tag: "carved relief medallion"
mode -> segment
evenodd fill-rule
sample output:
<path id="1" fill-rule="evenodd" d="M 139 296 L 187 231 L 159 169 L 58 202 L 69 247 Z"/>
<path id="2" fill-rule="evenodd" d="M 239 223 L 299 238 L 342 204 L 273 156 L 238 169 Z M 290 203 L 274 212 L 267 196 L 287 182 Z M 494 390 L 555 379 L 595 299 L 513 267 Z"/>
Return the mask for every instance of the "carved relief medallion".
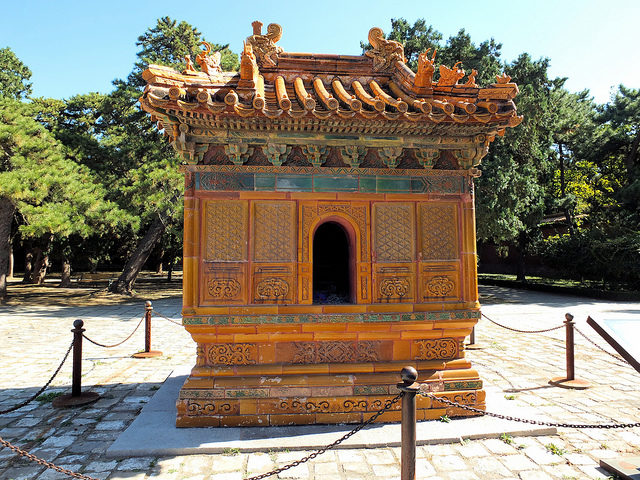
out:
<path id="1" fill-rule="evenodd" d="M 251 365 L 256 363 L 257 346 L 253 344 L 207 344 L 205 347 L 205 357 L 209 365 Z"/>
<path id="2" fill-rule="evenodd" d="M 272 277 L 261 280 L 256 287 L 256 292 L 259 299 L 277 299 L 286 297 L 289 291 L 289 285 L 284 279 L 273 277 Z"/>
<path id="3" fill-rule="evenodd" d="M 459 349 L 458 347 L 459 343 L 455 339 L 449 338 L 442 338 L 444 339 L 422 340 L 414 341 L 418 348 L 418 352 L 415 357 L 416 360 L 432 360 L 436 359 L 441 360 L 447 360 L 457 358 Z"/>
<path id="4" fill-rule="evenodd" d="M 237 297 L 241 289 L 241 284 L 235 279 L 228 278 L 224 279 L 210 279 L 207 283 L 209 295 L 215 299 L 232 299 Z"/>
<path id="5" fill-rule="evenodd" d="M 426 284 L 426 288 L 428 292 L 431 296 L 442 297 L 449 295 L 454 290 L 455 286 L 454 282 L 446 276 L 435 276 Z"/>
<path id="6" fill-rule="evenodd" d="M 350 342 L 346 341 L 336 341 L 332 342 L 293 342 L 294 350 L 292 363 L 301 364 L 332 363 L 342 363 L 358 361 L 364 362 L 373 361 L 378 361 L 380 358 L 379 351 L 380 341 L 374 341 Z"/>
<path id="7" fill-rule="evenodd" d="M 221 414 L 232 414 L 234 409 L 230 403 L 216 403 L 205 401 L 197 401 L 191 400 L 187 402 L 186 414 L 189 416 L 205 416 Z"/>
<path id="8" fill-rule="evenodd" d="M 392 277 L 394 278 L 384 278 L 380 283 L 380 292 L 381 296 L 388 297 L 397 297 L 401 298 L 405 296 L 409 291 L 410 285 L 408 280 L 404 278 Z"/>

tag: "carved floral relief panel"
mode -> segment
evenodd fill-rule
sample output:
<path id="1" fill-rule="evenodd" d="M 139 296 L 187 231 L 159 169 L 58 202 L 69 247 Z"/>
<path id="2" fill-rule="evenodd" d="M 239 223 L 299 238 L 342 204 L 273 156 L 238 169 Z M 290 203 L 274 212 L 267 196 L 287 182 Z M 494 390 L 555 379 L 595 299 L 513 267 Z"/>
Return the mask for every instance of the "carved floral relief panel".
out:
<path id="1" fill-rule="evenodd" d="M 415 236 L 414 203 L 409 203 L 392 202 L 394 203 L 373 203 L 373 215 L 374 261 L 381 262 L 411 262 L 415 260 Z"/>
<path id="2" fill-rule="evenodd" d="M 432 302 L 446 300 L 456 300 L 460 298 L 460 283 L 459 264 L 449 262 L 447 263 L 439 263 L 421 264 L 420 268 L 419 281 L 420 301 L 427 302 Z"/>
<path id="3" fill-rule="evenodd" d="M 420 245 L 422 261 L 437 261 L 459 259 L 458 227 L 458 209 L 457 204 L 451 203 L 430 203 L 419 203 L 419 217 Z"/>
<path id="4" fill-rule="evenodd" d="M 253 219 L 254 250 L 253 261 L 260 262 L 295 262 L 296 246 L 296 233 L 295 202 L 261 202 L 254 202 Z"/>
<path id="5" fill-rule="evenodd" d="M 207 262 L 203 265 L 201 280 L 199 284 L 200 296 L 200 305 L 246 304 L 248 300 L 248 294 L 246 285 L 247 279 L 246 271 L 247 267 L 246 263 L 235 263 Z"/>
<path id="6" fill-rule="evenodd" d="M 295 264 L 254 264 L 252 270 L 252 287 L 253 303 L 261 304 L 295 303 L 297 287 L 295 281 Z"/>
<path id="7" fill-rule="evenodd" d="M 247 260 L 247 241 L 248 205 L 246 201 L 226 200 L 211 200 L 206 202 L 204 209 L 205 213 L 204 223 L 205 241 L 204 260 L 216 262 L 241 262 Z"/>
<path id="8" fill-rule="evenodd" d="M 383 265 L 377 264 L 374 270 L 373 299 L 374 302 L 381 303 L 400 303 L 413 302 L 415 298 L 415 269 L 413 264 L 387 264 Z"/>

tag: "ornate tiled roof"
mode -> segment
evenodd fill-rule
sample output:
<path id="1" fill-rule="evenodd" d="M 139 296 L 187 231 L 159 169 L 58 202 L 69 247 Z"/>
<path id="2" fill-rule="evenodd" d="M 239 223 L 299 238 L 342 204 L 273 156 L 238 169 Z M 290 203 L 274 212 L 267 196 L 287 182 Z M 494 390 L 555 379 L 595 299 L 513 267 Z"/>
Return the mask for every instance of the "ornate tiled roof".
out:
<path id="1" fill-rule="evenodd" d="M 240 72 L 223 72 L 220 67 L 220 53 L 211 53 L 209 45 L 195 58 L 199 71 L 188 56 L 186 69 L 180 73 L 166 66 L 150 65 L 143 75 L 148 84 L 140 100 L 143 108 L 154 116 L 172 139 L 176 140 L 195 129 L 202 135 L 217 136 L 217 140 L 208 143 L 230 143 L 221 138 L 221 132 L 245 130 L 259 131 L 315 132 L 366 135 L 389 135 L 419 137 L 434 136 L 471 136 L 484 135 L 487 139 L 470 143 L 487 143 L 506 129 L 518 125 L 523 118 L 517 115 L 513 100 L 519 89 L 506 75 L 497 77 L 496 83 L 482 88 L 475 83 L 476 70 L 467 75 L 458 62 L 451 68 L 439 65 L 439 79 L 434 83 L 435 52 L 430 56 L 428 51 L 420 55 L 417 74 L 406 66 L 403 48 L 400 43 L 385 39 L 382 30 L 373 27 L 369 33 L 369 41 L 373 48 L 361 56 L 335 55 L 284 52 L 277 44 L 283 30 L 278 24 L 270 24 L 263 35 L 261 22 L 253 22 L 253 35 L 247 38 L 241 57 Z"/>

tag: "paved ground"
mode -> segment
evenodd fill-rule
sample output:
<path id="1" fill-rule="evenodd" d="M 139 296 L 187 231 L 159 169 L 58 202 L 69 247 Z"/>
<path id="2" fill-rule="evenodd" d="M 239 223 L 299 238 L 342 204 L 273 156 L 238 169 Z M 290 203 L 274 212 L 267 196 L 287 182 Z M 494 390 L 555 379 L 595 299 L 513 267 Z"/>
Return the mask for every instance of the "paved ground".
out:
<path id="1" fill-rule="evenodd" d="M 85 343 L 84 384 L 103 396 L 96 404 L 75 410 L 56 410 L 47 402 L 35 402 L 13 413 L 0 416 L 1 437 L 49 461 L 99 479 L 239 480 L 293 461 L 308 452 L 279 451 L 276 439 L 271 452 L 247 453 L 230 451 L 225 454 L 111 459 L 104 457 L 105 450 L 127 427 L 175 367 L 192 364 L 196 348 L 182 328 L 160 318 L 154 322 L 153 347 L 166 353 L 163 357 L 146 360 L 131 360 L 130 355 L 144 346 L 141 331 L 119 348 L 105 349 Z M 563 330 L 537 335 L 510 332 L 483 319 L 477 328 L 476 341 L 485 348 L 468 352 L 490 389 L 497 389 L 516 406 L 533 407 L 545 413 L 551 421 L 581 423 L 640 422 L 640 393 L 637 387 L 639 376 L 631 367 L 612 358 L 577 336 L 576 376 L 592 382 L 593 387 L 582 392 L 549 387 L 547 379 L 564 374 Z M 592 429 L 560 429 L 557 436 L 477 440 L 461 443 L 418 447 L 417 478 L 442 479 L 519 479 L 523 480 L 609 478 L 597 465 L 598 459 L 640 453 L 640 429 L 614 430 Z M 44 384 L 70 344 L 72 321 L 77 318 L 85 320 L 88 336 L 103 343 L 115 343 L 130 333 L 144 313 L 142 303 L 127 305 L 92 307 L 0 307 L 0 411 L 28 397 Z M 496 287 L 482 287 L 483 313 L 496 321 L 523 329 L 537 329 L 560 325 L 567 310 L 575 315 L 580 330 L 599 343 L 604 344 L 584 322 L 586 315 L 640 318 L 640 303 L 607 303 L 589 299 L 512 290 Z M 282 473 L 278 478 L 301 479 L 399 479 L 399 450 L 395 448 L 371 449 L 349 449 L 327 452 L 314 460 Z M 54 479 L 67 477 L 17 457 L 6 448 L 0 450 L 0 479 Z M 154 302 L 156 312 L 179 319 L 180 299 L 167 299 Z M 52 391 L 69 391 L 71 366 L 69 361 L 54 382 Z"/>

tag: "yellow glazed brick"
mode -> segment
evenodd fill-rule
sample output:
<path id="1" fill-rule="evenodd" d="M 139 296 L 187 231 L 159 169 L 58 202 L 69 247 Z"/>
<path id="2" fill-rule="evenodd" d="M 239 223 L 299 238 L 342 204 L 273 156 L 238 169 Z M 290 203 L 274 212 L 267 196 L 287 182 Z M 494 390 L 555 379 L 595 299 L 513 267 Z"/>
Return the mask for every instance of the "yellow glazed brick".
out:
<path id="1" fill-rule="evenodd" d="M 357 339 L 359 333 L 351 332 L 330 332 L 332 331 L 325 332 L 322 331 L 318 332 L 313 332 L 313 340 L 332 340 L 353 341 Z"/>
<path id="2" fill-rule="evenodd" d="M 283 374 L 329 374 L 329 364 L 316 364 L 314 365 L 284 365 L 282 368 Z"/>

